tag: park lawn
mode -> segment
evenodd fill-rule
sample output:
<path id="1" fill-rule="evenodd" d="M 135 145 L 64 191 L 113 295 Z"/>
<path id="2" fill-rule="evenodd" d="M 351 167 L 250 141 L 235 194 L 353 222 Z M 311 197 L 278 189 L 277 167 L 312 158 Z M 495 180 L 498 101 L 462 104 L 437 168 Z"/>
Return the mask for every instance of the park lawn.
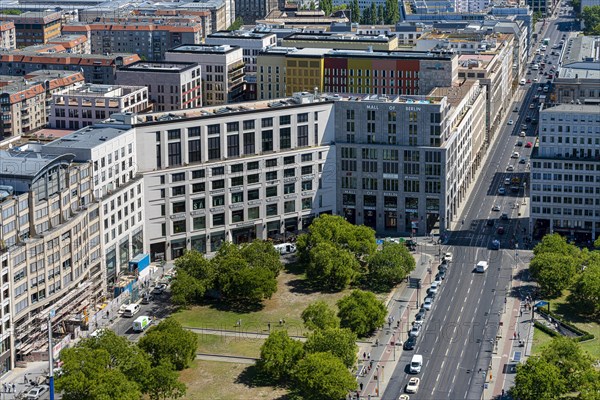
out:
<path id="1" fill-rule="evenodd" d="M 259 358 L 260 354 L 260 348 L 265 341 L 262 339 L 255 339 L 243 338 L 232 336 L 215 335 L 209 334 L 198 334 L 198 345 L 197 352 L 200 353 L 237 356 Z"/>
<path id="2" fill-rule="evenodd" d="M 342 297 L 349 294 L 352 290 L 346 290 L 334 293 L 325 293 L 312 290 L 307 284 L 303 275 L 286 271 L 282 271 L 278 278 L 278 289 L 271 299 L 265 300 L 263 309 L 253 311 L 238 311 L 219 307 L 213 304 L 200 306 L 194 306 L 179 311 L 173 315 L 183 326 L 209 329 L 230 330 L 241 330 L 247 332 L 269 333 L 268 324 L 271 323 L 271 329 L 279 329 L 279 319 L 285 320 L 285 327 L 290 335 L 299 336 L 305 335 L 306 331 L 302 323 L 301 316 L 302 311 L 311 303 L 317 300 L 323 300 L 335 309 L 335 303 Z M 241 320 L 241 329 L 236 326 L 237 320 Z M 385 294 L 377 297 L 384 300 Z"/>
<path id="3" fill-rule="evenodd" d="M 565 320 L 586 331 L 594 335 L 595 339 L 581 343 L 580 346 L 592 356 L 596 360 L 600 360 L 600 323 L 591 319 L 585 319 L 579 314 L 577 309 L 571 306 L 567 300 L 568 295 L 570 294 L 569 291 L 565 291 L 562 297 L 550 301 L 550 310 L 561 316 Z"/>
<path id="4" fill-rule="evenodd" d="M 531 352 L 534 355 L 539 355 L 541 350 L 543 346 L 547 345 L 548 343 L 552 341 L 553 337 L 544 332 L 538 328 L 534 327 L 534 331 L 533 342 Z"/>
<path id="5" fill-rule="evenodd" d="M 180 381 L 186 385 L 187 391 L 183 399 L 192 400 L 231 400 L 244 399 L 273 400 L 280 399 L 288 393 L 287 389 L 268 386 L 259 386 L 251 384 L 256 370 L 254 366 L 241 364 L 211 361 L 194 360 L 190 368 L 180 372 Z"/>

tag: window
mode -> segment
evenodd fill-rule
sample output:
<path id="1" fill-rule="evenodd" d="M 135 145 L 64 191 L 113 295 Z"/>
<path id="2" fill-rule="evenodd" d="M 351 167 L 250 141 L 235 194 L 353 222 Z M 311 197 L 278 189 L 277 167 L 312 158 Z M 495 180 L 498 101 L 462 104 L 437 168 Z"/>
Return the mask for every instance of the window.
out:
<path id="1" fill-rule="evenodd" d="M 291 148 L 291 128 L 287 127 L 280 129 L 280 148 L 283 149 L 287 149 Z"/>
<path id="2" fill-rule="evenodd" d="M 246 165 L 246 169 L 249 170 L 255 170 L 259 169 L 259 162 L 257 161 L 253 162 L 248 162 Z"/>
<path id="3" fill-rule="evenodd" d="M 213 207 L 222 206 L 224 205 L 224 195 L 220 195 L 216 196 L 213 196 L 212 199 L 212 205 Z"/>
<path id="4" fill-rule="evenodd" d="M 302 210 L 310 209 L 312 206 L 312 198 L 303 198 L 301 201 Z"/>
<path id="5" fill-rule="evenodd" d="M 172 196 L 185 195 L 185 186 L 177 186 L 172 188 Z"/>
<path id="6" fill-rule="evenodd" d="M 276 167 L 277 165 L 277 159 L 275 158 L 273 159 L 269 159 L 265 161 L 265 165 L 267 168 Z"/>
<path id="7" fill-rule="evenodd" d="M 172 174 L 171 179 L 172 177 L 172 182 L 177 182 L 184 181 L 185 179 L 185 173 L 183 172 L 179 173 Z"/>
<path id="8" fill-rule="evenodd" d="M 299 123 L 308 122 L 308 113 L 302 113 L 297 115 L 297 122 Z"/>
<path id="9" fill-rule="evenodd" d="M 231 194 L 231 203 L 240 203 L 244 201 L 244 197 L 243 192 L 237 192 Z"/>
<path id="10" fill-rule="evenodd" d="M 231 212 L 231 222 L 234 223 L 243 222 L 244 220 L 244 211 L 243 209 L 241 210 L 236 210 Z"/>
<path id="11" fill-rule="evenodd" d="M 248 201 L 255 200 L 259 199 L 259 189 L 255 189 L 251 190 L 248 190 L 247 194 L 248 200 Z"/>
<path id="12" fill-rule="evenodd" d="M 194 137 L 200 137 L 201 135 L 201 131 L 200 127 L 191 127 L 189 128 L 188 129 L 188 136 L 189 138 Z"/>
<path id="13" fill-rule="evenodd" d="M 214 214 L 213 217 L 213 227 L 219 226 L 223 226 L 225 223 L 225 214 L 223 213 L 219 214 Z"/>
<path id="14" fill-rule="evenodd" d="M 214 137 L 212 138 L 208 138 L 208 158 L 209 160 L 220 159 L 221 157 L 220 142 L 220 138 L 218 137 Z"/>
<path id="15" fill-rule="evenodd" d="M 266 197 L 273 197 L 277 196 L 277 186 L 270 186 L 266 188 Z"/>
<path id="16" fill-rule="evenodd" d="M 260 218 L 260 208 L 258 207 L 251 207 L 253 208 L 248 208 L 247 213 L 248 220 L 256 219 Z"/>
<path id="17" fill-rule="evenodd" d="M 312 183 L 314 183 L 310 180 L 306 181 L 303 181 L 302 184 L 302 191 L 308 191 L 312 190 Z"/>
<path id="18" fill-rule="evenodd" d="M 259 174 L 250 174 L 252 175 L 247 175 L 247 183 L 250 184 L 258 183 L 259 181 Z"/>
<path id="19" fill-rule="evenodd" d="M 240 177 L 235 177 L 231 178 L 230 182 L 231 182 L 230 186 L 234 187 L 243 185 L 243 181 L 244 177 L 242 176 L 238 176 Z"/>
<path id="20" fill-rule="evenodd" d="M 302 126 L 298 126 L 297 137 L 297 143 L 298 147 L 305 147 L 309 145 L 308 138 L 309 140 L 308 125 L 304 125 Z"/>
<path id="21" fill-rule="evenodd" d="M 284 178 L 290 178 L 295 176 L 295 168 L 289 168 L 284 170 Z"/>
<path id="22" fill-rule="evenodd" d="M 313 160 L 313 155 L 312 153 L 308 153 L 306 154 L 302 154 L 301 157 L 301 162 L 309 162 Z"/>
<path id="23" fill-rule="evenodd" d="M 207 131 L 209 135 L 214 134 L 220 134 L 220 125 L 218 124 L 214 124 L 212 125 L 208 125 L 207 130 Z"/>
<path id="24" fill-rule="evenodd" d="M 278 215 L 278 204 L 276 203 L 272 204 L 268 204 L 266 207 L 266 215 L 269 216 L 273 216 Z"/>
<path id="25" fill-rule="evenodd" d="M 296 163 L 295 162 L 295 156 L 286 156 L 288 157 L 284 157 L 284 165 L 288 165 Z"/>
<path id="26" fill-rule="evenodd" d="M 227 153 L 228 157 L 235 157 L 239 156 L 239 135 L 230 135 L 228 136 L 227 137 Z"/>
<path id="27" fill-rule="evenodd" d="M 254 154 L 256 150 L 255 149 L 255 133 L 253 132 L 248 132 L 243 134 L 244 146 L 244 154 L 248 155 L 249 154 Z"/>
<path id="28" fill-rule="evenodd" d="M 246 130 L 250 130 L 255 128 L 255 121 L 253 120 L 243 121 L 243 129 Z"/>
<path id="29" fill-rule="evenodd" d="M 172 210 L 173 214 L 182 213 L 184 213 L 186 210 L 186 206 L 185 201 L 181 201 L 183 202 L 177 202 L 172 204 Z"/>
<path id="30" fill-rule="evenodd" d="M 265 173 L 265 180 L 268 181 L 272 181 L 277 179 L 278 175 L 278 171 L 269 171 Z"/>
<path id="31" fill-rule="evenodd" d="M 179 142 L 174 142 L 172 143 L 168 143 L 168 160 L 169 166 L 178 166 L 182 164 L 181 151 L 181 143 Z"/>
<path id="32" fill-rule="evenodd" d="M 221 166 L 222 167 L 216 167 L 212 168 L 211 173 L 212 171 L 212 176 L 219 176 L 224 175 L 225 171 L 225 168 Z"/>
<path id="33" fill-rule="evenodd" d="M 177 234 L 178 233 L 182 233 L 186 231 L 186 221 L 184 220 L 180 220 L 178 221 L 173 221 L 173 232 Z"/>
<path id="34" fill-rule="evenodd" d="M 201 141 L 199 140 L 192 140 L 188 141 L 188 159 L 190 163 L 200 162 L 201 160 Z"/>
<path id="35" fill-rule="evenodd" d="M 238 163 L 240 164 L 235 164 L 231 165 L 231 171 L 232 173 L 243 172 L 244 168 L 244 164 L 242 163 Z"/>
<path id="36" fill-rule="evenodd" d="M 284 213 L 296 212 L 295 211 L 295 201 L 293 200 L 289 201 L 284 202 Z"/>
<path id="37" fill-rule="evenodd" d="M 168 130 L 168 140 L 175 140 L 180 139 L 181 135 L 181 133 L 180 129 L 177 129 L 173 130 Z"/>
<path id="38" fill-rule="evenodd" d="M 238 132 L 239 130 L 239 122 L 231 122 L 227 123 L 227 132 Z"/>
<path id="39" fill-rule="evenodd" d="M 192 192 L 195 193 L 203 192 L 206 190 L 204 181 L 200 183 L 196 183 L 192 184 Z"/>
<path id="40" fill-rule="evenodd" d="M 193 230 L 198 230 L 207 228 L 206 227 L 206 218 L 205 216 L 201 216 L 199 217 L 194 217 L 193 220 Z"/>
<path id="41" fill-rule="evenodd" d="M 198 199 L 194 199 L 192 202 L 193 210 L 200 210 L 205 208 L 205 198 L 200 198 Z"/>
<path id="42" fill-rule="evenodd" d="M 223 189 L 225 186 L 224 179 L 218 179 L 220 180 L 215 180 L 211 182 L 211 190 Z"/>
<path id="43" fill-rule="evenodd" d="M 295 193 L 295 183 L 291 183 L 289 184 L 285 184 L 284 187 L 284 194 L 291 194 Z"/>
<path id="44" fill-rule="evenodd" d="M 291 117 L 290 115 L 286 115 L 284 116 L 280 116 L 279 119 L 279 124 L 282 125 L 289 125 L 291 122 Z"/>
<path id="45" fill-rule="evenodd" d="M 261 125 L 263 128 L 268 127 L 272 127 L 273 125 L 273 118 L 262 118 L 262 122 Z"/>
<path id="46" fill-rule="evenodd" d="M 192 179 L 197 179 L 204 178 L 205 176 L 205 170 L 203 169 L 198 169 L 200 170 L 196 170 L 192 171 Z"/>
<path id="47" fill-rule="evenodd" d="M 306 165 L 308 166 L 303 166 L 301 169 L 301 175 L 308 175 L 313 174 L 313 166 L 311 165 Z"/>
<path id="48" fill-rule="evenodd" d="M 272 130 L 268 130 L 266 131 L 262 131 L 262 151 L 264 152 L 268 152 L 273 150 L 273 132 Z"/>

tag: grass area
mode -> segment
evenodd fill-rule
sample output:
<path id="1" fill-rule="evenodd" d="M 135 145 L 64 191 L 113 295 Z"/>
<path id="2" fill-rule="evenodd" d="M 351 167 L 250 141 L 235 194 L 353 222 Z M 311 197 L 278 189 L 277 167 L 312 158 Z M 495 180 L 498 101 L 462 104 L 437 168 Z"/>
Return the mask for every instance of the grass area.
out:
<path id="1" fill-rule="evenodd" d="M 198 347 L 197 351 L 201 353 L 241 356 L 258 358 L 260 355 L 260 348 L 264 341 L 261 339 L 251 339 L 228 336 L 213 335 L 207 334 L 198 334 Z"/>
<path id="2" fill-rule="evenodd" d="M 537 328 L 534 328 L 534 334 L 533 338 L 532 351 L 531 349 L 532 354 L 539 354 L 542 347 L 549 343 L 553 338 L 553 337 L 549 335 Z"/>
<path id="3" fill-rule="evenodd" d="M 278 289 L 271 299 L 266 300 L 262 309 L 251 311 L 239 311 L 226 309 L 218 303 L 200 306 L 194 306 L 176 313 L 174 316 L 183 326 L 213 329 L 235 330 L 237 321 L 241 320 L 242 331 L 268 333 L 268 323 L 274 329 L 279 326 L 279 319 L 285 320 L 285 326 L 290 334 L 301 336 L 306 332 L 300 316 L 302 311 L 313 301 L 322 300 L 333 306 L 342 297 L 348 294 L 350 290 L 334 293 L 324 293 L 311 290 L 304 277 L 300 274 L 290 271 L 283 271 L 278 278 Z M 381 300 L 385 299 L 385 295 L 381 295 Z"/>
<path id="4" fill-rule="evenodd" d="M 256 372 L 255 367 L 241 364 L 207 361 L 195 360 L 191 367 L 180 373 L 180 379 L 187 387 L 187 393 L 184 399 L 191 400 L 225 400 L 246 399 L 269 400 L 282 399 L 288 393 L 286 389 L 253 384 Z"/>
<path id="5" fill-rule="evenodd" d="M 600 360 L 600 323 L 591 319 L 588 319 L 581 315 L 578 309 L 572 306 L 567 300 L 570 291 L 565 291 L 562 297 L 556 299 L 550 300 L 550 309 L 554 312 L 562 317 L 566 321 L 573 324 L 579 328 L 584 330 L 594 335 L 594 339 L 580 344 L 580 346 L 592 356 L 596 360 Z"/>

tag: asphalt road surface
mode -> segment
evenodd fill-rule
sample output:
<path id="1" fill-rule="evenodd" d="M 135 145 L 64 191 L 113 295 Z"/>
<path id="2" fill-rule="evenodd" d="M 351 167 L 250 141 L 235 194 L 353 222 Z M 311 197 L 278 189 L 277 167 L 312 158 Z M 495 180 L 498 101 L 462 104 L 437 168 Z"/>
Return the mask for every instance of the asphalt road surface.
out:
<path id="1" fill-rule="evenodd" d="M 526 122 L 527 117 L 538 120 L 539 103 L 534 101 L 536 95 L 544 93 L 537 88 L 548 83 L 546 76 L 536 70 L 524 77 L 533 82 L 519 87 L 518 91 L 526 91 L 521 101 L 509 105 L 507 120 L 512 119 L 514 124 L 502 126 L 491 147 L 490 152 L 463 212 L 464 222 L 457 231 L 452 232 L 444 251 L 452 251 L 454 256 L 446 277 L 430 311 L 415 349 L 403 352 L 397 367 L 391 377 L 383 398 L 397 400 L 409 379 L 408 366 L 413 355 L 420 354 L 424 356 L 420 387 L 417 394 L 410 394 L 411 400 L 424 399 L 480 399 L 484 388 L 486 372 L 491 360 L 495 338 L 513 270 L 517 260 L 516 245 L 523 247 L 522 239 L 531 233 L 523 202 L 528 192 L 529 159 L 532 149 L 526 147 L 527 142 L 535 143 L 537 126 Z M 552 49 L 566 32 L 565 46 L 571 30 L 577 30 L 572 17 L 562 16 L 548 22 L 548 30 L 538 39 L 551 38 L 547 53 L 545 73 L 554 65 L 556 69 L 562 49 Z M 503 181 L 516 176 L 528 183 L 515 193 Z M 484 274 L 474 273 L 476 263 L 482 260 L 488 261 L 490 266 Z M 500 251 L 490 249 L 493 239 L 501 240 Z M 521 124 L 526 124 L 526 137 L 520 137 Z M 498 195 L 499 187 L 504 187 L 507 195 Z M 500 211 L 491 211 L 494 205 L 500 205 Z M 505 221 L 500 218 L 503 212 L 509 216 Z M 417 310 L 413 308 L 410 317 L 412 321 Z M 504 227 L 504 233 L 499 233 L 498 227 Z M 488 220 L 492 220 L 494 225 L 488 225 Z M 551 56 L 552 51 L 559 53 Z M 522 146 L 516 145 L 522 140 Z"/>

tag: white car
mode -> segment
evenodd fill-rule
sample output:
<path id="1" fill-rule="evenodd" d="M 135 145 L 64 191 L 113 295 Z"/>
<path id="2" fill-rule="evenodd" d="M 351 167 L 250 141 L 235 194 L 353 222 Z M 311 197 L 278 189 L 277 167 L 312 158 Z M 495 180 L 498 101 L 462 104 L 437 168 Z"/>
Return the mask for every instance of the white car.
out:
<path id="1" fill-rule="evenodd" d="M 443 259 L 447 261 L 448 262 L 452 262 L 453 256 L 454 255 L 450 252 L 446 252 L 443 257 Z"/>
<path id="2" fill-rule="evenodd" d="M 409 396 L 405 394 L 401 394 L 398 399 L 399 400 L 410 400 L 410 397 Z"/>
<path id="3" fill-rule="evenodd" d="M 513 125 L 514 123 L 514 121 L 512 120 L 508 120 L 508 125 Z"/>
<path id="4" fill-rule="evenodd" d="M 39 385 L 29 390 L 26 397 L 27 400 L 37 400 L 41 398 L 49 389 L 49 386 L 45 385 Z"/>
<path id="5" fill-rule="evenodd" d="M 420 324 L 413 324 L 411 331 L 409 333 L 410 336 L 418 337 L 420 334 L 422 327 L 422 325 Z"/>
<path id="6" fill-rule="evenodd" d="M 519 153 L 517 152 L 513 152 L 512 156 L 511 157 L 511 158 L 515 158 L 515 159 L 520 157 Z"/>
<path id="7" fill-rule="evenodd" d="M 514 166 L 512 165 L 508 165 L 506 169 L 509 173 L 510 172 L 514 171 Z"/>
<path id="8" fill-rule="evenodd" d="M 431 297 L 426 297 L 423 304 L 423 308 L 428 311 L 430 311 L 432 307 L 432 301 Z"/>
<path id="9" fill-rule="evenodd" d="M 405 391 L 407 393 L 417 393 L 419 387 L 420 381 L 420 379 L 415 377 L 412 377 L 406 386 Z"/>
<path id="10" fill-rule="evenodd" d="M 499 205 L 495 205 L 492 207 L 492 211 L 500 211 L 501 207 Z"/>
<path id="11" fill-rule="evenodd" d="M 428 294 L 429 293 L 437 294 L 439 290 L 438 284 L 435 281 L 434 284 L 433 282 L 428 290 Z"/>

